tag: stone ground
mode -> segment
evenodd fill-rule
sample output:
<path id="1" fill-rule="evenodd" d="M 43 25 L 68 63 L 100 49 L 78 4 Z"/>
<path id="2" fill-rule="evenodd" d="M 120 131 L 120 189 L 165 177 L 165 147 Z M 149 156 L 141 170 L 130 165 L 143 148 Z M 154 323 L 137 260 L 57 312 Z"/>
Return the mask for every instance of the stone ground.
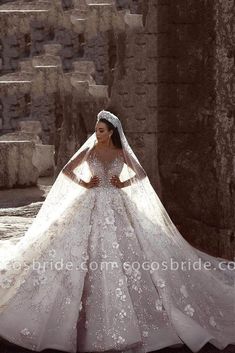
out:
<path id="1" fill-rule="evenodd" d="M 52 184 L 53 179 L 48 177 L 39 178 L 38 185 L 36 186 L 24 188 L 15 188 L 7 190 L 0 190 L 0 239 L 5 239 L 10 238 L 13 236 L 17 238 L 24 234 L 27 229 L 32 222 L 35 216 L 39 210 Z"/>
<path id="2" fill-rule="evenodd" d="M 17 237 L 23 235 L 24 233 L 32 222 L 34 217 L 39 210 L 49 190 L 52 183 L 52 178 L 40 178 L 37 187 L 24 188 L 5 190 L 0 190 L 0 239 L 6 239 L 13 236 Z M 32 351 L 14 345 L 0 339 L 0 353 L 28 353 Z M 235 353 L 235 345 L 229 345 L 225 350 L 219 350 L 210 344 L 206 344 L 200 351 L 200 353 Z M 157 351 L 157 353 L 193 353 L 185 346 L 178 348 L 167 348 Z M 42 352 L 47 353 L 63 353 L 57 350 L 51 350 L 49 349 Z"/>
<path id="3" fill-rule="evenodd" d="M 38 180 L 38 184 L 35 186 L 29 187 L 23 188 L 25 187 L 0 190 L 0 209 L 3 208 L 17 207 L 25 205 L 27 205 L 34 202 L 43 201 L 49 189 L 53 182 L 53 177 L 40 177 Z"/>

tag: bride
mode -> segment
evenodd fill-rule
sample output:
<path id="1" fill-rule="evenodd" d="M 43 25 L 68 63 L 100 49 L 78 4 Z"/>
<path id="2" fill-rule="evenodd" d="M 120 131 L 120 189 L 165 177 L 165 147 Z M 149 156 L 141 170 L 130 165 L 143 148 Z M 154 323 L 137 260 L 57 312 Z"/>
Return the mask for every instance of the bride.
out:
<path id="1" fill-rule="evenodd" d="M 67 163 L 57 178 L 33 223 L 23 237 L 17 241 L 2 241 L 0 247 L 0 338 L 37 352 L 49 348 L 69 352 L 93 352 L 116 351 L 135 353 L 155 351 L 168 346 L 187 346 L 193 352 L 198 352 L 208 341 L 222 351 L 229 344 L 235 344 L 235 262 L 211 256 L 191 246 L 182 236 L 174 225 L 150 183 L 145 172 L 127 141 L 120 120 L 108 111 L 103 110 L 98 114 L 94 132 Z"/>

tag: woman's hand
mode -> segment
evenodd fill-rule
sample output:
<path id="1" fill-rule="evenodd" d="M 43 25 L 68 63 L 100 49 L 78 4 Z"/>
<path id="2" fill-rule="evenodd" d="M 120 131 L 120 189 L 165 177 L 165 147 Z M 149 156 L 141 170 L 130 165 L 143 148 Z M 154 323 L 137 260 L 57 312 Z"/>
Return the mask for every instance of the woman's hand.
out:
<path id="1" fill-rule="evenodd" d="M 91 178 L 89 182 L 84 182 L 84 180 L 82 186 L 86 187 L 88 189 L 95 187 L 99 185 L 99 180 L 98 176 L 95 176 L 91 177 Z"/>
<path id="2" fill-rule="evenodd" d="M 112 184 L 114 186 L 118 188 L 122 188 L 123 186 L 123 181 L 122 183 L 117 175 L 115 175 L 111 177 L 110 181 Z"/>

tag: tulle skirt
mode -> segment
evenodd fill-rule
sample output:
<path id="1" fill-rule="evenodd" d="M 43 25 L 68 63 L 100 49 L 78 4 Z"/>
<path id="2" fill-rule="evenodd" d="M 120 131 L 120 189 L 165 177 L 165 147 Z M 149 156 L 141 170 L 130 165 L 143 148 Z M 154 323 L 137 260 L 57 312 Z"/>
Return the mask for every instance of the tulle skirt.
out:
<path id="1" fill-rule="evenodd" d="M 9 267 L 1 270 L 0 289 L 0 336 L 13 343 L 32 350 L 39 351 L 49 348 L 70 352 L 83 352 L 122 351 L 134 353 L 155 351 L 162 348 L 179 344 L 185 344 L 194 352 L 198 352 L 202 346 L 209 342 L 219 349 L 223 349 L 229 344 L 235 344 L 235 298 L 234 271 L 228 268 L 228 262 L 220 269 L 220 260 L 194 248 L 185 241 L 178 242 L 165 234 L 163 225 L 158 226 L 141 213 L 125 192 L 121 189 L 98 187 L 87 191 L 69 205 L 58 219 L 55 219 L 43 233 L 49 241 L 18 250 L 21 267 L 14 271 L 9 268 L 15 265 L 18 259 L 9 262 Z M 211 269 L 205 266 L 207 260 L 211 265 Z"/>

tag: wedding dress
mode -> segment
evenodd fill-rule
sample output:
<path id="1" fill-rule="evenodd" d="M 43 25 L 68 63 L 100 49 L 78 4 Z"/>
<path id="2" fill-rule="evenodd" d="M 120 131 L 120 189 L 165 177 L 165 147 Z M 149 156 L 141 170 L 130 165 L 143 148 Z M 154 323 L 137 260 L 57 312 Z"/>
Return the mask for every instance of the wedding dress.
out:
<path id="1" fill-rule="evenodd" d="M 23 347 L 36 351 L 50 348 L 68 352 L 83 352 L 120 351 L 134 353 L 155 351 L 165 347 L 184 343 L 194 352 L 198 352 L 202 346 L 209 342 L 219 349 L 223 349 L 229 344 L 235 344 L 235 271 L 227 267 L 235 263 L 214 257 L 196 249 L 186 242 L 171 222 L 159 200 L 156 207 L 156 194 L 144 194 L 147 185 L 135 183 L 129 188 L 118 189 L 110 183 L 110 176 L 121 175 L 125 165 L 125 160 L 121 155 L 111 161 L 105 162 L 100 160 L 95 153 L 88 153 L 85 160 L 88 173 L 100 176 L 100 185 L 90 189 L 80 187 L 65 176 L 62 184 L 58 181 L 28 232 L 16 245 L 9 246 L 7 254 L 2 243 L 0 290 L 0 337 Z M 183 262 L 186 267 L 176 269 L 176 265 Z M 205 268 L 206 261 L 211 264 L 212 269 Z M 188 264 L 201 265 L 200 269 L 194 268 Z M 143 199 L 137 198 L 141 188 Z M 74 191 L 73 195 L 68 192 L 69 188 Z M 123 144 L 125 144 L 124 138 L 120 129 Z M 222 269 L 220 261 L 224 260 Z M 144 196 L 148 197 L 147 204 Z"/>

